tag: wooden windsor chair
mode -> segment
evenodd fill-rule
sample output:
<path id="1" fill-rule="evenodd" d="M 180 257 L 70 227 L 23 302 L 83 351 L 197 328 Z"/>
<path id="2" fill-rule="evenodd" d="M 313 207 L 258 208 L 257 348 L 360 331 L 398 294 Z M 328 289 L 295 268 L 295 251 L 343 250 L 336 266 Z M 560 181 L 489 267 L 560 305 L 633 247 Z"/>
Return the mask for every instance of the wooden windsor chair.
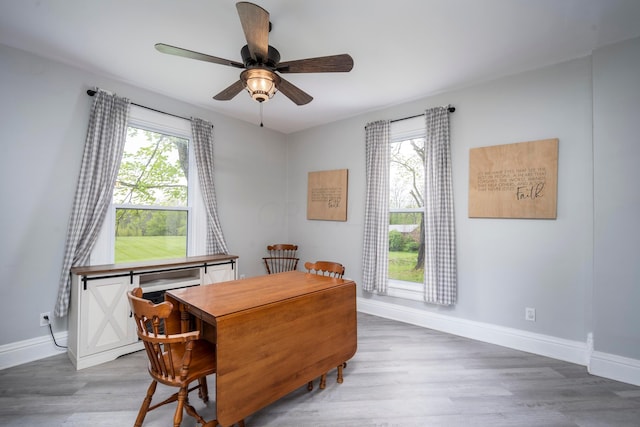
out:
<path id="1" fill-rule="evenodd" d="M 218 425 L 216 420 L 206 421 L 189 402 L 188 394 L 197 389 L 199 396 L 204 402 L 208 402 L 208 390 L 206 376 L 216 373 L 216 350 L 213 344 L 200 338 L 200 331 L 181 333 L 173 333 L 180 329 L 180 313 L 167 301 L 157 304 L 142 298 L 142 288 L 135 288 L 127 294 L 136 324 L 138 336 L 142 341 L 149 360 L 148 370 L 152 380 L 138 414 L 134 427 L 141 427 L 147 412 L 169 403 L 178 401 L 173 420 L 174 427 L 180 427 L 184 411 L 195 418 L 197 422 L 207 427 L 214 427 Z M 177 392 L 160 403 L 150 405 L 159 382 L 167 386 L 179 388 Z M 198 385 L 189 389 L 190 384 L 197 381 Z M 239 425 L 244 427 L 244 422 L 240 420 Z"/>
<path id="2" fill-rule="evenodd" d="M 267 249 L 269 256 L 263 258 L 268 274 L 273 274 L 283 272 L 296 270 L 299 259 L 296 254 L 297 252 L 298 246 L 293 244 L 275 244 L 267 246 Z"/>

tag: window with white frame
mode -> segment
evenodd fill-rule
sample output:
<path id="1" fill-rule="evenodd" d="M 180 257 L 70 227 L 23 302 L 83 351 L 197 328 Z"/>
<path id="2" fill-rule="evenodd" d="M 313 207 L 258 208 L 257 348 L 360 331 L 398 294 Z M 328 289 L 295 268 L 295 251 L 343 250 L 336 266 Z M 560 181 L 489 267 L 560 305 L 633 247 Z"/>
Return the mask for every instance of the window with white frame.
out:
<path id="1" fill-rule="evenodd" d="M 424 182 L 425 131 L 424 116 L 391 123 L 390 132 L 389 199 L 389 212 L 388 295 L 391 296 L 416 300 L 423 300 L 424 290 Z"/>
<path id="2" fill-rule="evenodd" d="M 91 256 L 91 264 L 116 263 L 161 259 L 178 258 L 197 253 L 204 244 L 202 235 L 207 233 L 196 233 L 195 229 L 202 229 L 202 203 L 198 184 L 194 157 L 190 149 L 191 133 L 191 124 L 189 120 L 182 119 L 136 106 L 131 106 L 126 143 L 113 194 L 113 198 L 98 240 Z"/>

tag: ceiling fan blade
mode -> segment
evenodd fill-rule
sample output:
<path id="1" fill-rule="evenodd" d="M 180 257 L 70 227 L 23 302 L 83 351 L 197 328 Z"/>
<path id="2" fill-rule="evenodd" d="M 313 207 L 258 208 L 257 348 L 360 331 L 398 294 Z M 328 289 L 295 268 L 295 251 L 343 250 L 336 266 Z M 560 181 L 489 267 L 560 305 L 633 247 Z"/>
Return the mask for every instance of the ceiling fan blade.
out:
<path id="1" fill-rule="evenodd" d="M 347 54 L 337 55 L 313 58 L 282 62 L 278 64 L 276 70 L 282 73 L 305 73 L 328 72 L 350 72 L 354 64 L 352 57 Z"/>
<path id="2" fill-rule="evenodd" d="M 213 98 L 213 99 L 221 101 L 231 100 L 233 98 L 244 89 L 243 81 L 239 80 L 234 83 L 217 94 Z"/>
<path id="3" fill-rule="evenodd" d="M 236 6 L 245 36 L 251 57 L 259 63 L 265 63 L 268 58 L 269 13 L 261 7 L 249 2 L 238 2 Z"/>
<path id="4" fill-rule="evenodd" d="M 156 43 L 155 47 L 159 52 L 203 61 L 208 62 L 240 68 L 244 68 L 244 64 L 238 62 L 217 57 L 169 45 L 161 43 Z"/>
<path id="5" fill-rule="evenodd" d="M 281 77 L 278 86 L 278 90 L 284 95 L 293 101 L 296 105 L 303 105 L 307 104 L 313 100 L 313 97 L 306 93 L 296 86 Z"/>

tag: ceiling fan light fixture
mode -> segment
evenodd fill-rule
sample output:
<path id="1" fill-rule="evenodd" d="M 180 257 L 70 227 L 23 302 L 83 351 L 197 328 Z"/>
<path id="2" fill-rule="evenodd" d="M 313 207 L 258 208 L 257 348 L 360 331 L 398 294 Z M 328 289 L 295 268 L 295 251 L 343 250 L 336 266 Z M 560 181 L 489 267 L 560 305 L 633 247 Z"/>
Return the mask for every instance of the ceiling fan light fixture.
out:
<path id="1" fill-rule="evenodd" d="M 252 68 L 242 72 L 240 77 L 246 89 L 254 100 L 261 103 L 267 101 L 273 97 L 277 90 L 280 79 L 276 74 L 269 70 L 260 68 Z"/>

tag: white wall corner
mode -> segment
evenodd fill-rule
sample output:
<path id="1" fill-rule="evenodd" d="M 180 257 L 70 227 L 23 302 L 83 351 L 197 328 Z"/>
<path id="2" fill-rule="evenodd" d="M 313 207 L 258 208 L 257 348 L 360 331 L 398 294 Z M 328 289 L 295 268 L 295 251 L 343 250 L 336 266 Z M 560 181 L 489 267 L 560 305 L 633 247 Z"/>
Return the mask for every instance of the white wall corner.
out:
<path id="1" fill-rule="evenodd" d="M 594 351 L 594 343 L 593 332 L 589 332 L 587 335 L 586 343 L 587 347 L 586 355 L 586 359 L 585 363 L 590 373 L 592 371 L 591 370 L 590 366 Z"/>

